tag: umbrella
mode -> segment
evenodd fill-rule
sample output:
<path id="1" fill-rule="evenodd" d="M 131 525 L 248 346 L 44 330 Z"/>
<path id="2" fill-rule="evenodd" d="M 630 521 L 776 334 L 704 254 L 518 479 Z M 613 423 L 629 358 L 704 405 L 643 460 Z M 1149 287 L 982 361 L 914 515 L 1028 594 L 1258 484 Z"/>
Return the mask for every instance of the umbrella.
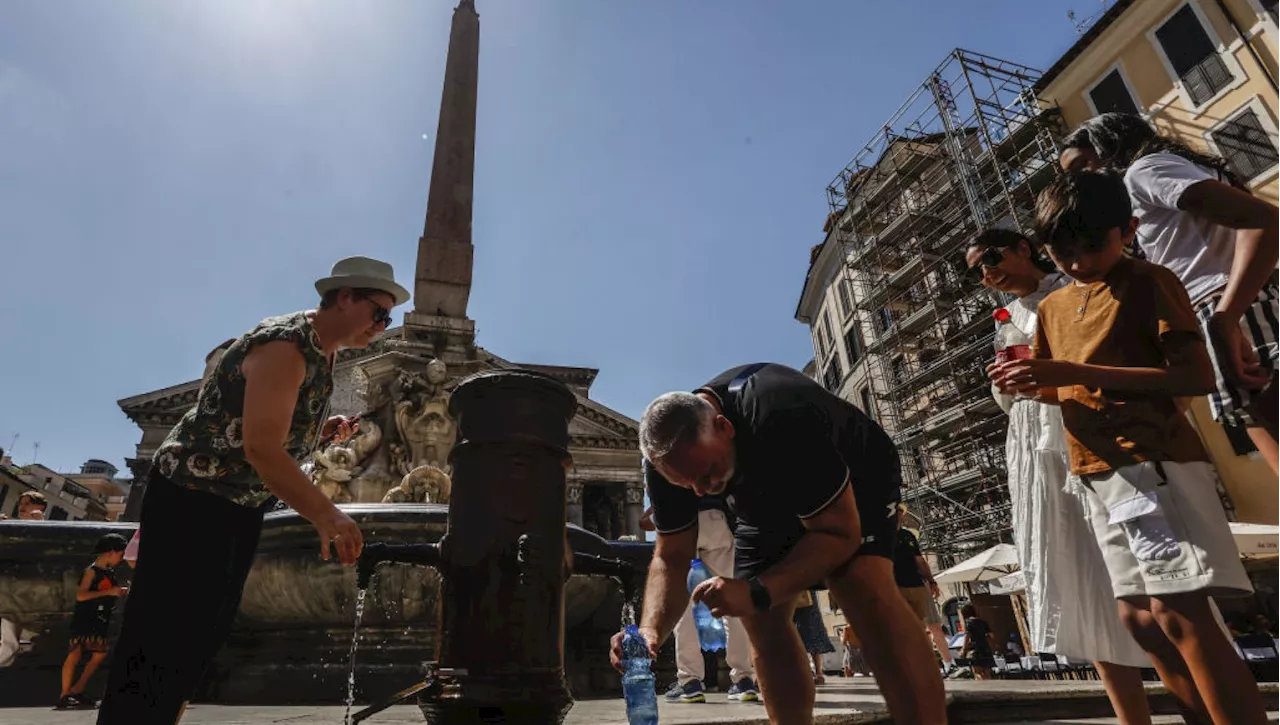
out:
<path id="1" fill-rule="evenodd" d="M 1242 557 L 1249 558 L 1268 558 L 1280 555 L 1280 547 L 1277 542 L 1280 537 L 1280 526 L 1232 522 L 1229 525 L 1235 542 Z"/>
<path id="2" fill-rule="evenodd" d="M 1018 570 L 1020 565 L 1013 545 L 1001 543 L 980 553 L 944 571 L 934 578 L 940 583 L 973 582 L 997 579 Z"/>

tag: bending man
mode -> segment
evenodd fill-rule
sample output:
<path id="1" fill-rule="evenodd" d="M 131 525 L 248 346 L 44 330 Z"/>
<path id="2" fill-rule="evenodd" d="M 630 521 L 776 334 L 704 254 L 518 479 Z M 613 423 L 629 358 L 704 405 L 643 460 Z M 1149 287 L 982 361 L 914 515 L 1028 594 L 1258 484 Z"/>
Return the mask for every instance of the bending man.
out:
<path id="1" fill-rule="evenodd" d="M 857 632 L 896 723 L 945 723 L 943 684 L 921 625 L 896 587 L 891 564 L 901 480 L 897 452 L 887 433 L 853 406 L 798 372 L 777 364 L 756 364 L 727 370 L 693 393 L 669 393 L 656 399 L 645 411 L 640 426 L 640 447 L 651 468 L 646 479 L 658 536 L 648 576 L 640 627 L 653 653 L 671 632 L 689 600 L 684 582 L 697 546 L 698 496 L 733 494 L 737 506 L 735 579 L 716 577 L 698 586 L 692 597 L 706 603 L 715 615 L 741 617 L 755 652 L 756 670 L 773 725 L 810 725 L 815 695 L 804 648 L 791 619 L 797 595 L 823 581 Z M 621 634 L 614 637 L 612 657 L 619 667 Z"/>

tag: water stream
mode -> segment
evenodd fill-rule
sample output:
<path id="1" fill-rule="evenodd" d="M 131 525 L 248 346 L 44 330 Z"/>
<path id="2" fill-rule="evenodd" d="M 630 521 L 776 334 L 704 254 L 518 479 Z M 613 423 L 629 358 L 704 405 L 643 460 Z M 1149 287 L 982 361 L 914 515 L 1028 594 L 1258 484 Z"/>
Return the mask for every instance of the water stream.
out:
<path id="1" fill-rule="evenodd" d="M 348 658 L 348 665 L 349 669 L 347 683 L 346 709 L 343 721 L 345 725 L 351 725 L 351 712 L 355 699 L 355 679 L 356 655 L 359 642 L 359 630 L 365 606 L 366 589 L 359 589 L 357 593 L 355 619 L 352 638 Z"/>

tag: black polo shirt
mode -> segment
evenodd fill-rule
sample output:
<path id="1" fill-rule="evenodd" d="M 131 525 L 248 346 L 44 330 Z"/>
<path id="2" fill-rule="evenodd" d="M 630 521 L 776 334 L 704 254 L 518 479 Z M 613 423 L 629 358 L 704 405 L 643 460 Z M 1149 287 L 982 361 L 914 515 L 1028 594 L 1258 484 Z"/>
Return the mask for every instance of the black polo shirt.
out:
<path id="1" fill-rule="evenodd" d="M 745 546 L 749 558 L 776 559 L 803 533 L 801 520 L 818 514 L 852 482 L 861 513 L 869 505 L 875 510 L 863 514 L 864 532 L 882 538 L 886 554 L 892 548 L 892 532 L 878 522 L 899 499 L 900 475 L 896 450 L 886 433 L 852 404 L 831 393 L 800 372 L 782 365 L 769 364 L 738 367 L 725 371 L 694 391 L 709 393 L 719 399 L 723 413 L 735 428 L 735 473 L 725 492 L 734 499 L 740 555 Z M 691 490 L 672 485 L 646 462 L 646 483 L 653 508 L 654 525 L 660 533 L 675 533 L 696 524 L 700 498 Z M 729 388 L 737 382 L 740 386 L 735 395 Z"/>

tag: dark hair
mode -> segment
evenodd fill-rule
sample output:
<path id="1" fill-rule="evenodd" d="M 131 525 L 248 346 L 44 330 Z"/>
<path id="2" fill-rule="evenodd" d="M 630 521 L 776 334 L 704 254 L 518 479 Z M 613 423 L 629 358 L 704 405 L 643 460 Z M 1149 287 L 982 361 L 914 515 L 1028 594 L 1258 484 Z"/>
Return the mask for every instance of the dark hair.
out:
<path id="1" fill-rule="evenodd" d="M 977 247 L 1000 248 L 1015 248 L 1021 243 L 1025 243 L 1029 249 L 1031 262 L 1041 271 L 1047 273 L 1056 271 L 1056 266 L 1044 253 L 1038 244 L 1029 237 L 1018 231 L 1004 228 L 988 228 L 974 237 L 966 248 L 966 256 L 969 249 Z"/>
<path id="2" fill-rule="evenodd" d="M 47 508 L 48 504 L 46 496 L 42 493 L 37 491 L 26 491 L 19 496 L 18 501 L 20 505 L 24 500 L 28 500 L 44 508 Z"/>
<path id="3" fill-rule="evenodd" d="M 977 616 L 976 608 L 971 604 L 963 604 L 960 609 L 961 616 L 965 618 L 976 618 Z"/>
<path id="4" fill-rule="evenodd" d="M 1059 176 L 1039 194 L 1036 205 L 1036 234 L 1042 243 L 1062 251 L 1099 248 L 1112 228 L 1126 229 L 1132 217 L 1131 201 L 1121 178 L 1116 174 L 1107 172 L 1073 171 Z"/>
<path id="5" fill-rule="evenodd" d="M 105 535 L 100 538 L 95 546 L 94 554 L 97 555 L 114 552 L 123 552 L 127 547 L 128 541 L 122 536 L 114 533 Z"/>
<path id="6" fill-rule="evenodd" d="M 1124 171 L 1139 158 L 1154 153 L 1170 153 L 1184 158 L 1194 163 L 1217 171 L 1228 184 L 1240 188 L 1244 188 L 1222 158 L 1194 150 L 1182 143 L 1162 136 L 1144 119 L 1136 115 L 1119 113 L 1104 113 L 1087 121 L 1067 136 L 1063 143 L 1066 148 L 1089 149 L 1097 155 L 1103 166 L 1117 170 Z"/>

